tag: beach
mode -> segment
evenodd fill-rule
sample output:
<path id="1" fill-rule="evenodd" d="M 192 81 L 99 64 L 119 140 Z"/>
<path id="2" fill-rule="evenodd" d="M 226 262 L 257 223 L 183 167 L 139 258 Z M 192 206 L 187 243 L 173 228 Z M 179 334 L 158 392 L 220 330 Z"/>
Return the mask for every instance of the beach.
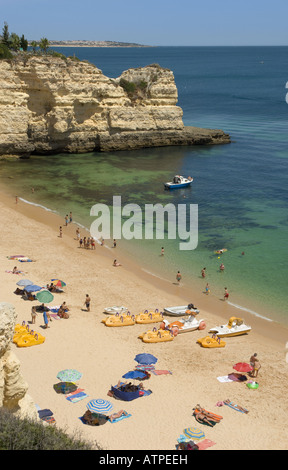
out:
<path id="1" fill-rule="evenodd" d="M 3 192 L 0 196 L 0 207 L 2 226 L 1 255 L 1 301 L 12 303 L 16 309 L 18 323 L 31 320 L 31 307 L 39 303 L 26 301 L 13 293 L 20 278 L 28 278 L 38 285 L 45 286 L 54 278 L 62 279 L 67 283 L 63 293 L 54 295 L 53 305 L 59 305 L 65 300 L 69 308 L 69 319 L 52 319 L 48 329 L 43 329 L 44 322 L 41 314 L 37 315 L 35 329 L 46 337 L 44 344 L 27 348 L 12 347 L 21 363 L 21 373 L 29 386 L 28 393 L 39 407 L 53 410 L 57 426 L 70 433 L 75 433 L 106 450 L 175 450 L 176 441 L 185 428 L 195 426 L 205 432 L 205 438 L 214 441 L 209 450 L 272 450 L 288 449 L 288 431 L 285 427 L 288 405 L 287 393 L 288 375 L 285 346 L 288 339 L 288 330 L 279 323 L 268 321 L 245 312 L 245 322 L 253 327 L 249 334 L 225 339 L 227 347 L 216 349 L 201 348 L 196 340 L 208 335 L 209 328 L 226 323 L 231 316 L 242 316 L 240 310 L 234 308 L 222 299 L 203 294 L 206 283 L 203 279 L 203 291 L 193 291 L 190 286 L 175 284 L 176 271 L 169 274 L 171 283 L 152 276 L 121 256 L 121 240 L 114 249 L 108 240 L 103 247 L 97 244 L 95 250 L 80 249 L 76 236 L 76 223 L 64 225 L 64 220 L 52 212 L 18 201 Z M 119 328 L 109 328 L 102 323 L 104 307 L 124 304 L 133 315 L 145 310 L 185 304 L 192 302 L 200 309 L 199 318 L 203 318 L 207 325 L 205 330 L 180 334 L 168 343 L 145 344 L 137 336 L 156 325 L 136 325 Z M 124 374 L 136 366 L 135 355 L 144 352 L 150 353 L 159 358 L 154 368 L 172 372 L 158 376 L 153 374 L 142 385 L 153 392 L 128 403 L 107 396 L 110 387 L 118 382 Z M 95 427 L 84 425 L 79 418 L 85 413 L 87 401 L 96 398 L 108 399 L 113 405 L 113 412 L 125 409 L 131 416 L 118 422 Z M 79 384 L 89 397 L 77 403 L 71 403 L 53 389 L 58 371 L 69 368 L 77 369 L 83 374 Z M 216 379 L 233 372 L 233 364 L 247 361 L 256 352 L 262 365 L 257 380 L 259 387 L 256 391 L 249 389 L 244 382 L 223 383 Z M 224 418 L 213 427 L 197 423 L 192 410 L 197 404 Z M 217 407 L 216 403 L 228 399 L 250 411 L 246 415 L 226 406 Z M 16 262 L 7 258 L 15 253 L 31 257 L 32 263 Z M 87 312 L 84 305 L 86 293 L 91 296 L 91 311 Z M 16 265 L 24 274 L 19 276 L 8 272 Z M 115 258 L 122 264 L 118 267 L 111 266 Z M 59 237 L 59 225 L 63 227 L 63 238 Z"/>

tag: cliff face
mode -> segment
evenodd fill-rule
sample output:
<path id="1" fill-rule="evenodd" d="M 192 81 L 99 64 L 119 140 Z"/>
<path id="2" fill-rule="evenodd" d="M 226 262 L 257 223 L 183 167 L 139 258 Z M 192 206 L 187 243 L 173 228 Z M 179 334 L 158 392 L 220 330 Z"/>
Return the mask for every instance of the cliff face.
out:
<path id="1" fill-rule="evenodd" d="M 3 407 L 8 409 L 13 413 L 21 417 L 28 416 L 34 419 L 38 418 L 36 408 L 31 398 L 27 393 L 28 386 L 21 375 L 20 368 L 20 363 L 16 356 L 12 351 L 11 347 L 17 315 L 14 306 L 8 303 L 2 302 L 0 304 L 0 408 Z"/>
<path id="2" fill-rule="evenodd" d="M 185 128 L 182 119 L 182 109 L 177 106 L 177 90 L 172 72 L 155 65 L 126 71 L 117 79 L 109 79 L 94 65 L 84 62 L 46 56 L 31 56 L 10 61 L 0 60 L 0 155 L 28 155 L 32 153 L 42 154 L 63 152 L 76 153 L 131 149 L 156 146 L 225 143 L 229 142 L 229 136 L 222 131 Z"/>

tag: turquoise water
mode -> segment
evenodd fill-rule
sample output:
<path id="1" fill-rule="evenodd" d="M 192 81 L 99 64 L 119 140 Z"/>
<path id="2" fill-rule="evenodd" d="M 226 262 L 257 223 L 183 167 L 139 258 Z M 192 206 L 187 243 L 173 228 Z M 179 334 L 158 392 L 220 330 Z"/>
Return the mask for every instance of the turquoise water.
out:
<path id="1" fill-rule="evenodd" d="M 177 270 L 181 271 L 184 284 L 204 286 L 206 282 L 200 278 L 200 271 L 205 265 L 212 294 L 222 297 L 225 285 L 229 289 L 231 302 L 288 325 L 286 284 L 288 277 L 287 256 L 288 188 L 288 106 L 285 99 L 288 76 L 288 47 L 217 47 L 213 48 L 173 47 L 161 48 L 109 49 L 80 48 L 71 50 L 56 48 L 61 52 L 94 62 L 107 76 L 116 77 L 125 69 L 156 63 L 173 70 L 179 96 L 179 103 L 184 113 L 183 122 L 188 125 L 223 129 L 230 134 L 233 142 L 229 145 L 208 147 L 179 147 L 144 149 L 140 151 L 77 155 L 34 156 L 30 159 L 13 162 L 1 162 L 1 182 L 9 184 L 10 190 L 27 200 L 44 205 L 64 215 L 72 211 L 75 220 L 87 227 L 93 222 L 89 209 L 98 202 L 111 205 L 113 195 L 122 195 L 122 205 L 129 203 L 139 204 L 142 209 L 148 203 L 199 204 L 199 241 L 197 249 L 192 251 L 179 251 L 179 240 L 122 240 L 117 243 L 121 251 L 139 261 L 145 270 L 174 282 Z M 192 175 L 195 179 L 191 188 L 169 192 L 164 190 L 163 182 L 171 180 L 174 174 Z M 213 251 L 222 248 L 229 250 L 219 258 Z M 219 265 L 222 260 L 225 266 L 224 274 L 219 271 Z M 161 245 L 165 247 L 165 257 L 160 257 Z"/>

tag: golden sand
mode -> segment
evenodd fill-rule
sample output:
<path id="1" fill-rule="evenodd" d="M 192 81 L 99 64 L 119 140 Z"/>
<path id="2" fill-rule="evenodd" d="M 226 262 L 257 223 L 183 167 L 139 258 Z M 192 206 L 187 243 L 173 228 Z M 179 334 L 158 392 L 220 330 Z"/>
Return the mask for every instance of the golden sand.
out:
<path id="1" fill-rule="evenodd" d="M 240 314 L 221 299 L 213 298 L 174 283 L 175 273 L 171 273 L 171 283 L 150 276 L 121 256 L 121 242 L 116 247 L 96 245 L 96 251 L 80 249 L 76 237 L 76 224 L 65 225 L 57 215 L 19 201 L 17 205 L 7 194 L 1 194 L 0 208 L 2 227 L 0 255 L 1 259 L 1 300 L 15 305 L 19 323 L 31 321 L 31 307 L 39 303 L 26 301 L 13 293 L 20 278 L 29 278 L 36 284 L 44 286 L 54 278 L 63 279 L 67 285 L 62 294 L 55 294 L 51 307 L 66 301 L 70 309 L 70 319 L 52 320 L 48 329 L 43 329 L 43 316 L 39 314 L 34 328 L 46 337 L 45 344 L 28 348 L 13 347 L 20 361 L 22 374 L 29 386 L 28 392 L 36 404 L 53 411 L 57 425 L 68 432 L 79 432 L 84 439 L 97 443 L 103 448 L 109 450 L 175 450 L 177 439 L 186 427 L 195 426 L 204 431 L 206 438 L 216 443 L 210 450 L 246 449 L 288 449 L 288 435 L 287 428 L 288 406 L 287 391 L 288 381 L 286 355 L 287 329 L 278 324 L 245 314 L 245 321 L 253 327 L 249 334 L 225 339 L 227 347 L 216 349 L 201 348 L 196 340 L 208 334 L 209 328 L 227 322 L 230 316 Z M 182 305 L 192 301 L 200 310 L 199 318 L 206 319 L 207 329 L 179 335 L 170 343 L 145 344 L 137 337 L 152 326 L 139 324 L 120 328 L 108 328 L 101 321 L 105 316 L 104 307 L 124 304 L 134 315 L 148 308 L 163 310 L 165 306 Z M 143 352 L 151 353 L 158 358 L 156 369 L 172 371 L 169 375 L 151 375 L 149 380 L 143 382 L 146 389 L 153 390 L 151 395 L 126 402 L 107 397 L 107 391 L 127 372 L 135 367 L 134 355 Z M 87 401 L 96 398 L 107 399 L 113 403 L 113 411 L 124 409 L 133 416 L 116 423 L 97 427 L 84 425 L 79 418 L 85 413 Z M 83 374 L 79 384 L 90 397 L 76 403 L 71 403 L 53 389 L 58 371 L 73 367 Z M 216 378 L 232 373 L 234 363 L 247 362 L 256 351 L 262 366 L 258 377 L 259 389 L 251 390 L 242 382 L 221 383 Z M 193 415 L 193 408 L 198 403 L 204 408 L 224 417 L 214 428 L 197 423 Z M 217 407 L 215 403 L 228 399 L 250 410 L 247 415 L 225 406 Z M 14 254 L 23 254 L 36 261 L 31 263 L 14 262 L 6 257 Z M 87 312 L 83 304 L 87 293 L 91 298 L 91 311 Z M 23 276 L 6 273 L 15 266 L 24 272 Z M 121 268 L 111 266 L 115 258 L 122 263 Z M 63 238 L 59 238 L 59 225 L 63 225 Z"/>

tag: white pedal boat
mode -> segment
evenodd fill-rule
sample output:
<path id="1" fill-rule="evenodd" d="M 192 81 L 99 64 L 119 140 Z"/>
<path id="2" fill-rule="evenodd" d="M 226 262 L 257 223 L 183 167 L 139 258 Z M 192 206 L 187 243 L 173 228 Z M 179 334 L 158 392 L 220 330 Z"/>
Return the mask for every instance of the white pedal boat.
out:
<path id="1" fill-rule="evenodd" d="M 195 315 L 199 313 L 200 312 L 199 309 L 192 304 L 188 304 L 190 305 L 180 306 L 170 307 L 164 308 L 164 311 L 166 315 L 175 316 L 177 317 L 185 315 Z"/>
<path id="2" fill-rule="evenodd" d="M 212 328 L 209 331 L 209 333 L 213 333 L 217 335 L 219 337 L 229 337 L 241 335 L 250 332 L 252 328 L 244 323 L 243 319 L 235 317 L 231 317 L 228 322 L 227 324 Z"/>
<path id="3" fill-rule="evenodd" d="M 206 324 L 204 320 L 203 319 L 199 320 L 198 320 L 193 316 L 195 315 L 192 315 L 187 318 L 183 318 L 178 320 L 176 320 L 171 323 L 166 319 L 164 319 L 160 326 L 161 329 L 168 329 L 172 331 L 174 335 L 174 336 L 181 333 L 189 332 L 194 331 L 199 329 L 202 330 L 206 328 Z"/>
<path id="4" fill-rule="evenodd" d="M 120 313 L 118 314 L 126 313 L 128 309 L 126 307 L 122 306 L 111 306 L 113 307 L 108 307 L 104 309 L 104 313 L 111 314 L 115 315 L 113 314 Z"/>

